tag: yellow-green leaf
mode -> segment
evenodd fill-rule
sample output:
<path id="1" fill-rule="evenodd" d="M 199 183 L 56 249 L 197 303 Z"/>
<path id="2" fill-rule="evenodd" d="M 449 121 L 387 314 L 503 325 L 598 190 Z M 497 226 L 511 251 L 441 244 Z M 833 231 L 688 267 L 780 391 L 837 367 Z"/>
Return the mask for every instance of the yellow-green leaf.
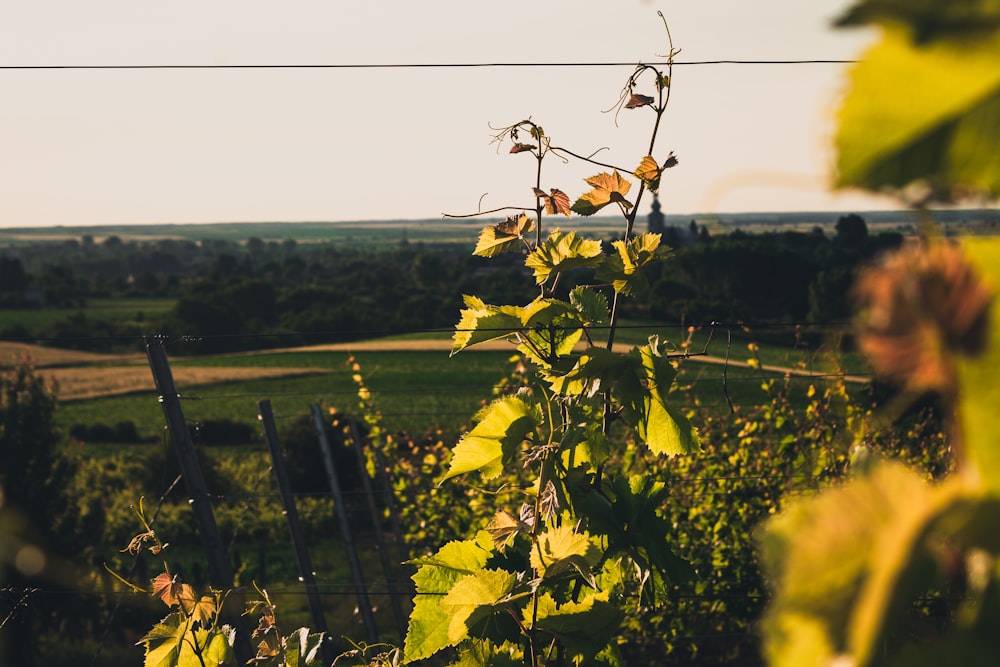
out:
<path id="1" fill-rule="evenodd" d="M 1000 80 L 1000 31 L 996 30 L 983 37 L 916 43 L 910 30 L 903 25 L 887 23 L 882 41 L 870 49 L 852 71 L 850 91 L 841 107 L 836 141 L 839 185 L 881 189 L 900 189 L 918 181 L 930 187 L 928 194 L 946 200 L 970 191 L 1000 196 Z"/>
<path id="2" fill-rule="evenodd" d="M 583 238 L 572 232 L 564 233 L 556 229 L 525 259 L 525 264 L 534 271 L 536 283 L 540 285 L 545 283 L 553 273 L 559 273 L 573 268 L 599 266 L 603 259 L 600 241 Z"/>
<path id="3" fill-rule="evenodd" d="M 631 187 L 631 183 L 622 177 L 616 169 L 613 173 L 604 172 L 586 179 L 585 180 L 593 189 L 580 197 L 573 205 L 572 211 L 584 216 L 593 215 L 612 202 L 619 203 L 627 212 L 633 204 L 624 198 Z"/>
<path id="4" fill-rule="evenodd" d="M 515 252 L 523 248 L 523 237 L 534 229 L 534 220 L 523 213 L 522 215 L 510 217 L 496 225 L 485 227 L 481 232 L 473 254 L 477 256 L 491 257 L 508 252 Z"/>
<path id="5" fill-rule="evenodd" d="M 494 478 L 502 472 L 504 462 L 509 462 L 516 456 L 521 445 L 535 429 L 536 420 L 531 406 L 515 397 L 506 397 L 494 401 L 480 413 L 478 424 L 458 442 L 454 449 L 448 472 L 441 481 L 471 472 L 479 472 L 485 480 Z"/>

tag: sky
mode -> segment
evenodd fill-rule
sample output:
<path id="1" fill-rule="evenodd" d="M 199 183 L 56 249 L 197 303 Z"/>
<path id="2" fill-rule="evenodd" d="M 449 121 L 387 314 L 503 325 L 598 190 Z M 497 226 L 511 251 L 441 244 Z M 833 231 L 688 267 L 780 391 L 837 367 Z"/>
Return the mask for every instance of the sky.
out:
<path id="1" fill-rule="evenodd" d="M 851 4 L 846 0 L 506 0 L 500 4 L 462 0 L 381 1 L 145 0 L 0 0 L 0 227 L 152 223 L 417 219 L 509 206 L 533 206 L 534 160 L 490 145 L 492 130 L 531 117 L 558 144 L 584 155 L 600 149 L 599 160 L 632 169 L 646 152 L 653 114 L 647 109 L 605 114 L 615 103 L 634 66 L 594 67 L 119 69 L 22 69 L 29 66 L 136 65 L 382 65 L 497 63 L 660 63 L 670 47 L 658 10 L 668 21 L 679 61 L 854 59 L 877 37 L 872 31 L 832 29 L 830 21 Z M 850 211 L 898 207 L 894 200 L 850 192 L 832 193 L 834 112 L 845 87 L 848 64 L 800 65 L 675 65 L 671 98 L 653 153 L 660 160 L 674 150 L 680 163 L 665 174 L 659 195 L 664 212 L 677 214 L 811 210 Z M 542 185 L 577 196 L 588 189 L 582 179 L 602 169 L 547 159 Z"/>

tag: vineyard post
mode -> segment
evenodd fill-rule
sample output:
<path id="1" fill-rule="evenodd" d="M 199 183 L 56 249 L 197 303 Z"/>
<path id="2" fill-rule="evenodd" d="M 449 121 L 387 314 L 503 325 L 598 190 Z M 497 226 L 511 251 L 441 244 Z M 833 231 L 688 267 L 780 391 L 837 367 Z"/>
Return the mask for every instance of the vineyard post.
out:
<path id="1" fill-rule="evenodd" d="M 404 611 L 400 600 L 398 582 L 393 568 L 388 559 L 387 547 L 382 527 L 383 518 L 377 507 L 366 463 L 365 451 L 359 428 L 355 420 L 348 418 L 350 436 L 358 463 L 359 474 L 372 520 L 372 524 L 375 534 L 381 566 L 389 588 L 389 594 L 394 617 L 401 642 L 405 638 L 407 623 L 407 617 Z"/>
<path id="2" fill-rule="evenodd" d="M 367 642 L 372 643 L 379 641 L 371 605 L 351 529 L 329 443 L 326 434 L 325 423 L 319 405 L 313 404 L 311 410 L 318 439 L 319 446 L 324 462 L 331 491 L 334 497 L 335 509 L 339 522 L 352 576 L 353 583 L 357 592 L 358 606 L 366 632 Z"/>
<path id="3" fill-rule="evenodd" d="M 189 502 L 195 517 L 196 526 L 205 550 L 212 585 L 219 590 L 230 590 L 233 585 L 233 576 L 227 553 L 223 546 L 214 515 L 205 481 L 186 422 L 164 347 L 162 337 L 144 337 L 143 339 L 158 396 L 178 459 L 182 477 L 188 490 Z M 253 654 L 241 616 L 230 619 L 238 629 L 234 650 L 241 664 L 251 661 Z"/>
<path id="4" fill-rule="evenodd" d="M 258 416 L 261 421 L 268 446 L 283 508 L 287 520 L 301 580 L 305 586 L 308 603 L 313 621 L 313 631 L 324 634 L 324 640 L 322 646 L 323 664 L 330 664 L 333 659 L 328 641 L 328 631 L 320 598 L 317 589 L 315 576 L 302 531 L 296 504 L 285 464 L 284 455 L 278 436 L 270 400 L 258 401 Z"/>

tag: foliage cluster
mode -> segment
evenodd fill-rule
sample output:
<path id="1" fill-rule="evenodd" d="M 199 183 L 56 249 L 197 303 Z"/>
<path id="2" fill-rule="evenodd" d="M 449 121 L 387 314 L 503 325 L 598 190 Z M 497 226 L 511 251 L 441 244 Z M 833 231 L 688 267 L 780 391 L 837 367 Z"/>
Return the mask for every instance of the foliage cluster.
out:
<path id="1" fill-rule="evenodd" d="M 155 331 L 181 336 L 224 336 L 223 341 L 201 342 L 196 348 L 204 352 L 341 340 L 390 331 L 447 328 L 463 294 L 475 294 L 490 304 L 529 300 L 533 290 L 531 275 L 509 255 L 487 259 L 468 255 L 465 243 L 435 246 L 412 244 L 377 251 L 333 244 L 179 244 L 173 240 L 156 242 L 88 245 L 50 257 L 39 250 L 27 256 L 40 267 L 33 272 L 24 268 L 18 256 L 2 257 L 12 276 L 0 304 L 20 307 L 18 320 L 1 319 L 0 336 L 56 338 L 60 345 L 102 349 L 124 346 L 144 333 Z M 664 228 L 664 241 L 675 251 L 673 262 L 647 266 L 650 298 L 620 305 L 626 317 L 675 321 L 838 321 L 847 316 L 846 287 L 860 262 L 899 243 L 897 232 L 868 235 L 864 221 L 856 215 L 842 217 L 834 236 L 789 231 L 749 234 L 739 231 L 724 236 L 693 235 L 675 227 Z M 90 308 L 96 298 L 113 296 L 136 305 L 128 314 Z M 23 310 L 29 287 L 38 287 L 37 313 Z M 170 310 L 150 309 L 149 297 L 170 299 Z M 39 315 L 55 307 L 77 308 L 49 318 Z M 139 270 L 155 273 L 154 278 L 137 280 Z M 173 261 L 163 260 L 172 253 L 184 253 Z M 234 335 L 246 332 L 265 335 L 252 337 Z M 32 246 L 16 250 L 28 253 Z"/>

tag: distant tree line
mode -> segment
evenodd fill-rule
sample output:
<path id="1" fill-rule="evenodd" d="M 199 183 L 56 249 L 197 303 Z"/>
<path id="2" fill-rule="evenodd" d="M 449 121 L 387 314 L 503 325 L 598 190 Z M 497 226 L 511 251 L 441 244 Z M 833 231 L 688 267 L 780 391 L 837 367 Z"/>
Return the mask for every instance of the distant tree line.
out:
<path id="1" fill-rule="evenodd" d="M 36 328 L 7 320 L 0 328 L 0 338 L 53 338 L 67 346 L 106 349 L 144 334 L 160 333 L 201 337 L 200 349 L 205 352 L 358 338 L 408 330 L 446 329 L 454 325 L 464 294 L 476 294 L 493 303 L 528 302 L 537 291 L 532 277 L 507 266 L 473 257 L 467 244 L 406 243 L 380 250 L 345 244 L 280 242 L 251 238 L 245 242 L 164 240 L 131 243 L 113 235 L 99 243 L 87 235 L 78 240 L 24 244 L 0 251 L 0 308 L 71 308 L 75 313 Z M 832 236 L 817 227 L 809 232 L 734 233 L 713 236 L 692 222 L 691 228 L 666 227 L 663 237 L 676 250 L 673 259 L 649 268 L 650 294 L 625 313 L 631 318 L 661 322 L 837 322 L 849 315 L 848 290 L 857 267 L 882 251 L 902 243 L 901 233 L 869 234 L 865 220 L 854 214 L 841 217 Z M 170 313 L 124 321 L 103 321 L 82 311 L 90 298 L 173 298 Z"/>

